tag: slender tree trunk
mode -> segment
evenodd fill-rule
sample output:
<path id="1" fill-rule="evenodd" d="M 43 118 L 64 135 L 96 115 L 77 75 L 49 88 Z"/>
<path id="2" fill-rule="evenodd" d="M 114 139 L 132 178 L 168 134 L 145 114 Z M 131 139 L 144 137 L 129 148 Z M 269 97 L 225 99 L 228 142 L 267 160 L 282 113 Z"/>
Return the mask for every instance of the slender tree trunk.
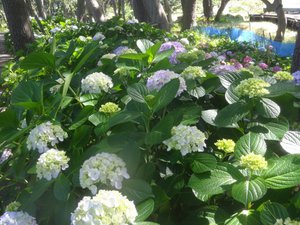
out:
<path id="1" fill-rule="evenodd" d="M 162 29 L 169 30 L 169 24 L 164 10 L 162 5 L 161 5 L 159 0 L 133 0 L 133 4 L 134 14 L 137 19 L 141 22 L 146 22 L 154 25 Z"/>
<path id="2" fill-rule="evenodd" d="M 96 22 L 103 22 L 105 20 L 102 7 L 101 7 L 97 1 L 98 0 L 86 0 L 86 5 L 88 9 L 89 12 Z"/>
<path id="3" fill-rule="evenodd" d="M 215 17 L 215 21 L 218 22 L 219 22 L 223 13 L 223 12 L 227 5 L 230 0 L 222 0 L 221 3 L 221 4 L 219 8 Z"/>
<path id="4" fill-rule="evenodd" d="M 33 9 L 32 5 L 30 0 L 26 0 L 25 2 L 27 6 L 27 9 L 30 15 L 34 17 L 39 27 L 39 30 L 43 33 L 45 33 L 44 28 L 41 22 L 39 17 L 37 15 Z"/>
<path id="5" fill-rule="evenodd" d="M 172 24 L 173 23 L 172 18 L 172 10 L 170 5 L 169 0 L 164 0 L 164 6 L 167 16 L 167 17 L 169 24 Z"/>
<path id="6" fill-rule="evenodd" d="M 291 71 L 292 73 L 297 71 L 300 70 L 300 27 L 298 27 L 298 31 L 296 40 L 296 44 L 293 56 L 292 66 Z"/>
<path id="7" fill-rule="evenodd" d="M 45 8 L 44 1 L 45 0 L 35 0 L 37 8 L 38 16 L 44 19 L 46 18 Z"/>
<path id="8" fill-rule="evenodd" d="M 213 5 L 212 0 L 203 0 L 203 9 L 204 17 L 208 20 L 213 17 Z"/>
<path id="9" fill-rule="evenodd" d="M 79 22 L 83 22 L 84 18 L 85 10 L 86 6 L 84 5 L 86 4 L 85 1 L 86 0 L 77 0 L 77 7 L 76 14 L 78 23 Z"/>
<path id="10" fill-rule="evenodd" d="M 17 51 L 23 49 L 25 49 L 27 44 L 32 42 L 34 41 L 34 37 L 31 26 L 29 18 L 29 13 L 28 15 L 26 4 L 24 0 L 2 0 L 3 7 L 5 12 L 8 23 L 9 30 L 11 34 L 14 45 L 15 50 Z"/>
<path id="11" fill-rule="evenodd" d="M 117 7 L 116 0 L 111 0 L 111 4 L 113 8 L 114 14 L 116 16 L 118 16 Z"/>
<path id="12" fill-rule="evenodd" d="M 182 30 L 190 29 L 192 26 L 195 16 L 196 0 L 181 0 L 182 10 L 183 10 L 182 25 Z"/>

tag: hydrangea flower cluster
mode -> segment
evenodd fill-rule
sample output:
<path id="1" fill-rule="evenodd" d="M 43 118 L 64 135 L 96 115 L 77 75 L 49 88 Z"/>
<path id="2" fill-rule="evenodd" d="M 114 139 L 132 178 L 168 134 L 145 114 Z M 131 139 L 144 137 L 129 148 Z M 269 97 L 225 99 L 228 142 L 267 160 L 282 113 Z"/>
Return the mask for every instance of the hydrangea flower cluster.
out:
<path id="1" fill-rule="evenodd" d="M 293 80 L 294 78 L 289 72 L 283 71 L 279 71 L 274 74 L 275 79 L 283 81 L 281 80 L 288 80 L 286 81 Z"/>
<path id="2" fill-rule="evenodd" d="M 258 65 L 261 69 L 265 70 L 268 69 L 268 65 L 266 63 L 262 62 L 261 61 Z"/>
<path id="3" fill-rule="evenodd" d="M 30 150 L 38 150 L 39 153 L 43 153 L 49 150 L 49 145 L 53 146 L 60 142 L 62 142 L 66 137 L 67 139 L 68 135 L 59 125 L 55 125 L 48 121 L 37 126 L 33 129 L 30 132 L 27 141 L 27 148 Z"/>
<path id="4" fill-rule="evenodd" d="M 112 114 L 117 112 L 121 110 L 118 105 L 112 102 L 108 102 L 102 105 L 101 106 L 99 110 L 101 112 L 102 112 L 106 114 Z"/>
<path id="5" fill-rule="evenodd" d="M 179 42 L 174 42 L 170 41 L 162 44 L 159 50 L 159 52 L 161 52 L 172 48 L 173 47 L 175 49 L 171 56 L 169 58 L 170 63 L 173 64 L 177 64 L 179 63 L 177 59 L 177 55 L 180 53 L 186 52 L 186 50 L 184 46 Z"/>
<path id="6" fill-rule="evenodd" d="M 108 92 L 110 88 L 114 87 L 113 86 L 113 83 L 111 77 L 108 76 L 101 72 L 96 72 L 89 75 L 85 78 L 81 80 L 81 87 L 83 92 L 93 94 L 99 94 L 103 91 L 104 92 Z"/>
<path id="7" fill-rule="evenodd" d="M 10 203 L 6 206 L 5 211 L 7 212 L 11 212 L 16 211 L 20 208 L 21 204 L 20 202 L 14 201 Z"/>
<path id="8" fill-rule="evenodd" d="M 218 141 L 214 143 L 216 147 L 220 150 L 222 150 L 226 153 L 233 153 L 234 151 L 235 146 L 235 142 L 231 139 L 222 139 L 220 140 L 216 140 Z"/>
<path id="9" fill-rule="evenodd" d="M 56 149 L 50 149 L 39 157 L 36 167 L 37 177 L 40 179 L 44 178 L 49 181 L 56 178 L 62 170 L 64 170 L 68 168 L 68 163 L 70 159 L 67 157 L 65 152 L 64 151 L 60 151 Z"/>
<path id="10" fill-rule="evenodd" d="M 184 91 L 187 89 L 185 81 L 180 75 L 175 73 L 175 72 L 168 70 L 161 70 L 157 71 L 151 76 L 147 79 L 147 83 L 146 85 L 149 90 L 152 91 L 154 90 L 159 91 L 162 87 L 173 79 L 179 78 L 180 84 L 178 91 L 176 96 L 178 96 Z"/>
<path id="11" fill-rule="evenodd" d="M 0 164 L 1 164 L 6 161 L 9 157 L 13 155 L 11 151 L 11 149 L 4 149 L 4 151 L 3 151 L 1 156 L 0 159 Z"/>
<path id="12" fill-rule="evenodd" d="M 300 85 L 300 71 L 297 71 L 292 74 L 292 75 L 294 79 L 294 81 L 296 85 Z"/>
<path id="13" fill-rule="evenodd" d="M 97 32 L 92 39 L 95 41 L 101 41 L 105 39 L 105 37 L 101 32 Z"/>
<path id="14" fill-rule="evenodd" d="M 180 151 L 183 157 L 184 156 L 189 153 L 194 152 L 203 152 L 206 146 L 205 142 L 204 142 L 206 138 L 203 132 L 202 132 L 195 126 L 191 126 L 181 125 L 180 123 L 180 125 L 173 127 L 171 131 L 172 136 L 171 138 L 164 141 L 162 142 L 168 147 L 166 151 L 170 151 L 172 149 L 180 150 Z"/>
<path id="15" fill-rule="evenodd" d="M 266 169 L 268 164 L 264 157 L 261 155 L 255 154 L 252 152 L 246 155 L 241 156 L 240 160 L 241 166 L 242 166 L 249 169 L 254 171 L 255 170 L 259 170 Z"/>
<path id="16" fill-rule="evenodd" d="M 238 70 L 234 65 L 229 65 L 225 64 L 227 65 L 217 65 L 210 68 L 210 71 L 215 74 L 219 75 L 223 75 L 234 72 Z"/>
<path id="17" fill-rule="evenodd" d="M 269 94 L 269 91 L 264 87 L 270 87 L 270 84 L 263 80 L 258 78 L 250 78 L 240 82 L 240 83 L 236 88 L 236 92 L 237 92 L 239 96 L 248 96 L 249 98 L 258 97 L 260 97 Z"/>
<path id="18" fill-rule="evenodd" d="M 276 223 L 273 225 L 300 225 L 300 221 L 292 220 L 288 217 L 284 219 L 276 219 Z"/>
<path id="19" fill-rule="evenodd" d="M 28 213 L 21 211 L 14 211 L 12 212 L 5 212 L 0 218 L 0 225 L 37 225 L 36 219 L 28 214 Z"/>
<path id="20" fill-rule="evenodd" d="M 123 53 L 124 51 L 130 49 L 126 46 L 120 46 L 118 47 L 114 50 L 113 49 L 113 54 L 117 55 L 118 56 L 125 53 Z"/>
<path id="21" fill-rule="evenodd" d="M 282 68 L 278 65 L 277 65 L 273 67 L 272 70 L 274 72 L 282 71 Z"/>
<path id="22" fill-rule="evenodd" d="M 122 182 L 124 178 L 127 179 L 130 177 L 127 171 L 126 165 L 124 161 L 119 157 L 115 154 L 107 153 L 102 152 L 90 158 L 84 162 L 80 170 L 80 184 L 82 188 L 88 188 L 93 194 L 97 194 L 97 187 L 96 185 L 100 183 L 105 184 L 109 184 L 117 189 L 122 189 Z"/>
<path id="23" fill-rule="evenodd" d="M 254 65 L 250 65 L 249 67 L 248 65 L 248 69 L 253 72 L 254 76 L 263 76 L 264 74 L 264 73 L 263 69 L 258 66 Z"/>
<path id="24" fill-rule="evenodd" d="M 186 79 L 193 79 L 206 77 L 206 73 L 203 71 L 202 67 L 196 66 L 188 66 L 188 67 L 184 69 L 184 71 L 180 74 Z"/>
<path id="25" fill-rule="evenodd" d="M 190 63 L 198 59 L 198 57 L 197 52 L 191 51 L 188 52 L 178 53 L 176 57 L 176 58 L 179 62 L 183 62 Z"/>
<path id="26" fill-rule="evenodd" d="M 71 225 L 89 225 L 93 224 L 114 225 L 125 225 L 134 224 L 135 220 L 137 216 L 137 211 L 133 202 L 128 200 L 126 196 L 123 196 L 120 192 L 116 191 L 112 191 L 100 190 L 94 198 L 89 197 L 85 197 L 79 202 L 77 207 L 71 215 Z"/>

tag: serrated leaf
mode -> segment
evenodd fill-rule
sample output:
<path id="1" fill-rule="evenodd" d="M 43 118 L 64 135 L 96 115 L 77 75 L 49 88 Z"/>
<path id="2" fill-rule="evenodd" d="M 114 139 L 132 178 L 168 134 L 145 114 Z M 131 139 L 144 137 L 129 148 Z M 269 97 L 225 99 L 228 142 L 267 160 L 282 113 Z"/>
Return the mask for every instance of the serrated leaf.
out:
<path id="1" fill-rule="evenodd" d="M 278 203 L 272 202 L 267 202 L 258 208 L 262 208 L 262 209 L 260 213 L 260 218 L 263 225 L 273 225 L 275 224 L 277 219 L 280 219 L 285 220 L 289 215 L 287 209 L 282 205 Z"/>
<path id="2" fill-rule="evenodd" d="M 106 123 L 108 120 L 107 116 L 104 114 L 100 112 L 96 112 L 98 113 L 95 113 L 89 116 L 88 119 L 94 126 L 98 126 L 100 124 Z"/>
<path id="3" fill-rule="evenodd" d="M 264 155 L 266 153 L 267 147 L 266 143 L 260 134 L 249 132 L 249 133 L 241 137 L 237 142 L 235 148 L 234 155 L 238 158 L 239 158 L 244 155 L 246 155 L 252 152 L 256 154 Z"/>
<path id="4" fill-rule="evenodd" d="M 154 58 L 152 62 L 153 63 L 157 63 L 169 57 L 170 56 L 171 56 L 175 49 L 174 48 L 173 46 L 171 49 L 168 49 L 164 51 L 157 53 Z"/>
<path id="5" fill-rule="evenodd" d="M 229 219 L 225 221 L 225 225 L 262 225 L 260 221 L 260 219 L 258 213 L 252 210 L 243 210 L 242 212 L 232 215 Z"/>
<path id="6" fill-rule="evenodd" d="M 266 194 L 267 190 L 266 186 L 264 183 L 263 179 L 259 178 L 256 178 L 252 180 L 244 180 L 234 184 L 232 187 L 232 197 L 236 200 L 242 203 L 246 206 L 250 203 L 255 201 L 261 198 Z"/>
<path id="7" fill-rule="evenodd" d="M 67 201 L 69 194 L 69 193 L 71 189 L 71 183 L 62 173 L 55 181 L 54 183 L 53 192 L 56 199 L 60 201 Z"/>
<path id="8" fill-rule="evenodd" d="M 231 84 L 227 90 L 226 89 L 225 97 L 226 101 L 230 104 L 232 104 L 239 101 L 239 97 L 236 91 L 235 92 L 235 87 L 238 85 L 233 84 L 232 85 Z"/>
<path id="9" fill-rule="evenodd" d="M 206 92 L 204 88 L 202 87 L 197 87 L 193 89 L 188 92 L 190 95 L 198 99 L 204 96 L 205 96 Z"/>
<path id="10" fill-rule="evenodd" d="M 220 81 L 223 87 L 227 88 L 226 89 L 233 83 L 238 81 L 242 79 L 246 79 L 251 77 L 246 75 L 245 76 L 238 73 L 227 73 L 221 76 L 219 76 Z"/>
<path id="11" fill-rule="evenodd" d="M 55 57 L 51 54 L 44 52 L 34 52 L 30 54 L 25 58 L 25 59 L 21 61 L 20 67 L 26 70 L 35 69 L 40 69 L 46 67 L 53 69 L 55 68 Z"/>
<path id="12" fill-rule="evenodd" d="M 153 199 L 149 199 L 143 202 L 138 205 L 137 204 L 137 209 L 138 215 L 135 220 L 137 222 L 143 221 L 147 219 L 150 216 L 154 209 L 154 201 Z"/>
<path id="13" fill-rule="evenodd" d="M 142 103 L 146 103 L 145 96 L 148 95 L 148 90 L 146 86 L 142 84 L 138 83 L 137 83 L 128 87 L 127 90 L 128 95 L 135 101 Z"/>
<path id="14" fill-rule="evenodd" d="M 277 118 L 280 114 L 280 112 L 281 110 L 279 105 L 273 101 L 269 99 L 265 98 L 262 98 L 257 104 L 256 106 L 257 112 L 260 115 L 267 118 Z"/>
<path id="15" fill-rule="evenodd" d="M 296 131 L 289 131 L 285 133 L 280 144 L 285 151 L 291 154 L 300 154 L 300 132 Z"/>
<path id="16" fill-rule="evenodd" d="M 217 160 L 216 159 L 213 155 L 205 153 L 201 153 L 197 154 L 194 154 L 187 159 L 192 162 L 190 164 L 191 170 L 195 173 L 201 173 L 205 172 L 210 171 L 216 168 L 217 164 Z"/>
<path id="17" fill-rule="evenodd" d="M 141 40 L 137 40 L 137 43 L 136 41 L 137 46 L 140 50 L 142 53 L 146 53 L 148 49 L 154 45 L 154 43 L 146 39 L 139 39 Z"/>
<path id="18" fill-rule="evenodd" d="M 123 192 L 130 200 L 134 200 L 135 204 L 138 204 L 147 199 L 150 198 L 154 197 L 152 191 L 151 186 L 146 181 L 137 179 L 131 179 L 123 181 L 122 193 Z"/>

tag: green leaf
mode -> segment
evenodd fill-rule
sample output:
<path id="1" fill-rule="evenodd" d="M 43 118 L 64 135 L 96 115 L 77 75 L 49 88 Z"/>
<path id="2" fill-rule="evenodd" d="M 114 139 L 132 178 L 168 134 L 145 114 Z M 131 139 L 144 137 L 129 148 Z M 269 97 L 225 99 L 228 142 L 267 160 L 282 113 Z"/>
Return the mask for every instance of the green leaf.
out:
<path id="1" fill-rule="evenodd" d="M 211 196 L 223 193 L 231 188 L 231 185 L 237 181 L 245 177 L 234 167 L 232 165 L 223 163 L 224 164 L 218 164 L 216 168 L 211 171 L 210 175 L 205 173 L 197 175 L 193 174 L 189 181 L 188 186 L 192 188 L 194 193 L 197 198 L 203 201 L 207 201 Z"/>
<path id="2" fill-rule="evenodd" d="M 33 81 L 21 81 L 18 86 L 13 90 L 11 98 L 11 102 L 12 104 L 21 103 L 36 103 L 41 104 L 42 94 L 42 86 L 39 82 Z"/>
<path id="3" fill-rule="evenodd" d="M 130 97 L 135 101 L 142 103 L 146 103 L 144 97 L 148 95 L 148 90 L 146 86 L 140 83 L 135 83 L 127 88 L 127 92 Z"/>
<path id="4" fill-rule="evenodd" d="M 230 104 L 232 104 L 239 101 L 239 97 L 240 98 L 235 90 L 235 88 L 236 88 L 238 84 L 234 83 L 235 84 L 230 85 L 228 89 L 226 90 L 225 97 L 226 101 Z"/>
<path id="5" fill-rule="evenodd" d="M 266 186 L 264 183 L 263 179 L 262 179 L 258 177 L 252 180 L 244 180 L 234 184 L 232 187 L 232 197 L 236 200 L 242 203 L 246 206 L 250 203 L 255 201 L 261 198 L 266 194 L 267 190 Z"/>
<path id="6" fill-rule="evenodd" d="M 59 174 L 61 175 L 55 180 L 53 190 L 55 198 L 60 201 L 67 201 L 69 196 L 69 193 L 71 189 L 71 183 L 63 174 Z"/>
<path id="7" fill-rule="evenodd" d="M 172 79 L 172 80 L 162 87 L 156 95 L 154 99 L 153 110 L 155 112 L 161 109 L 169 104 L 175 97 L 179 88 L 179 86 L 180 84 L 178 79 Z"/>
<path id="8" fill-rule="evenodd" d="M 153 199 L 149 199 L 143 202 L 138 205 L 137 206 L 138 216 L 137 216 L 135 221 L 138 222 L 146 220 L 151 214 L 153 212 L 154 208 L 154 201 Z"/>
<path id="9" fill-rule="evenodd" d="M 89 143 L 90 139 L 91 138 L 89 138 L 93 130 L 93 127 L 88 125 L 82 125 L 75 130 L 73 135 L 72 136 L 72 140 L 71 145 L 77 148 L 80 147 L 84 147 Z"/>
<path id="10" fill-rule="evenodd" d="M 237 102 L 230 105 L 228 105 L 219 111 L 216 117 L 214 122 L 217 126 L 224 127 L 231 125 L 239 121 L 247 115 L 249 114 L 250 110 L 250 108 L 248 104 L 243 102 Z"/>
<path id="11" fill-rule="evenodd" d="M 289 188 L 300 184 L 300 155 L 288 155 L 278 158 L 274 158 L 270 160 L 268 160 L 268 168 L 262 172 L 261 177 L 264 178 L 266 184 L 268 188 L 276 189 L 280 189 Z"/>
<path id="12" fill-rule="evenodd" d="M 151 187 L 146 181 L 137 179 L 128 179 L 130 180 L 125 180 L 123 183 L 122 192 L 131 200 L 132 200 L 137 204 L 141 203 L 141 202 L 146 200 L 146 199 L 154 197 Z"/>
<path id="13" fill-rule="evenodd" d="M 80 98 L 80 102 L 85 106 L 95 106 L 98 102 L 99 98 L 99 94 L 83 94 L 85 95 L 81 95 Z"/>
<path id="14" fill-rule="evenodd" d="M 145 222 L 140 222 L 134 223 L 137 225 L 160 225 L 157 223 L 151 222 L 143 221 Z"/>
<path id="15" fill-rule="evenodd" d="M 232 215 L 229 219 L 225 221 L 225 225 L 262 225 L 260 221 L 260 219 L 258 213 L 252 210 L 243 210 L 242 212 Z"/>
<path id="16" fill-rule="evenodd" d="M 94 109 L 92 106 L 87 106 L 85 107 L 84 107 L 76 117 L 74 120 L 73 124 L 69 127 L 69 130 L 74 130 L 81 126 L 82 125 L 88 120 L 89 116 L 93 113 Z"/>
<path id="17" fill-rule="evenodd" d="M 134 122 L 135 124 L 135 119 L 136 119 L 141 116 L 141 113 L 139 112 L 130 111 L 126 110 L 124 110 L 120 112 L 115 114 L 111 117 L 109 119 L 108 124 L 109 122 L 109 127 L 112 127 L 116 125 L 128 122 Z"/>
<path id="18" fill-rule="evenodd" d="M 190 95 L 198 99 L 204 96 L 205 96 L 206 92 L 204 88 L 202 87 L 197 87 L 193 89 L 188 92 Z"/>
<path id="19" fill-rule="evenodd" d="M 97 125 L 102 124 L 108 122 L 108 119 L 106 115 L 100 112 L 97 112 L 88 117 L 88 120 L 95 126 L 99 126 Z"/>
<path id="20" fill-rule="evenodd" d="M 238 158 L 239 158 L 244 155 L 246 155 L 252 152 L 256 154 L 264 155 L 266 153 L 267 147 L 266 143 L 260 134 L 249 132 L 249 133 L 241 137 L 237 142 L 235 148 L 234 155 Z"/>
<path id="21" fill-rule="evenodd" d="M 289 131 L 284 134 L 284 135 L 281 142 L 280 143 L 281 147 L 287 152 L 291 154 L 299 154 L 300 152 L 300 132 L 298 131 Z"/>
<path id="22" fill-rule="evenodd" d="M 149 55 L 141 53 L 130 53 L 126 54 L 123 54 L 118 57 L 124 59 L 138 60 L 142 60 L 148 57 L 149 57 Z"/>
<path id="23" fill-rule="evenodd" d="M 278 203 L 272 202 L 267 202 L 260 206 L 259 209 L 263 208 L 262 209 L 260 213 L 260 218 L 263 225 L 273 225 L 275 224 L 277 219 L 281 219 L 285 220 L 289 215 L 287 209 L 282 205 Z"/>
<path id="24" fill-rule="evenodd" d="M 191 161 L 190 167 L 194 173 L 201 173 L 210 171 L 216 168 L 217 164 L 217 160 L 216 159 L 213 155 L 206 153 L 200 153 L 198 154 L 194 154 L 189 157 L 188 160 Z"/>
<path id="25" fill-rule="evenodd" d="M 257 104 L 256 107 L 257 113 L 262 116 L 268 118 L 276 118 L 279 116 L 281 109 L 280 111 L 280 106 L 275 103 L 275 102 L 271 100 L 266 98 L 262 98 Z"/>
<path id="26" fill-rule="evenodd" d="M 19 122 L 17 119 L 17 117 L 16 112 L 10 109 L 5 110 L 7 111 L 1 112 L 0 113 L 0 143 L 6 142 L 8 139 L 18 132 Z"/>
<path id="27" fill-rule="evenodd" d="M 148 49 L 152 47 L 154 44 L 154 43 L 146 39 L 139 39 L 141 40 L 137 40 L 136 45 L 137 43 L 137 46 L 140 50 L 142 53 L 146 53 Z"/>
<path id="28" fill-rule="evenodd" d="M 241 80 L 247 79 L 251 77 L 250 75 L 243 75 L 236 73 L 229 73 L 225 74 L 221 76 L 219 76 L 220 81 L 223 87 L 225 87 L 227 90 L 231 84 L 236 83 Z"/>
<path id="29" fill-rule="evenodd" d="M 80 56 L 79 61 L 76 65 L 75 69 L 73 70 L 72 74 L 76 74 L 84 65 L 92 55 L 99 47 L 97 42 L 93 42 L 89 44 L 88 43 Z"/>
<path id="30" fill-rule="evenodd" d="M 171 56 L 175 49 L 173 47 L 170 49 L 168 49 L 164 51 L 157 53 L 154 58 L 152 62 L 153 63 L 157 63 L 169 57 L 170 56 Z"/>
<path id="31" fill-rule="evenodd" d="M 22 61 L 21 62 L 20 67 L 26 70 L 35 69 L 40 69 L 45 67 L 53 69 L 55 69 L 55 57 L 51 54 L 44 52 L 34 52 L 30 54 Z"/>
<path id="32" fill-rule="evenodd" d="M 295 94 L 300 92 L 300 87 L 295 85 L 293 82 L 278 82 L 274 84 L 273 83 L 270 87 L 266 88 L 268 89 L 270 93 L 266 96 L 269 97 L 275 97 L 283 95 L 287 93 Z"/>

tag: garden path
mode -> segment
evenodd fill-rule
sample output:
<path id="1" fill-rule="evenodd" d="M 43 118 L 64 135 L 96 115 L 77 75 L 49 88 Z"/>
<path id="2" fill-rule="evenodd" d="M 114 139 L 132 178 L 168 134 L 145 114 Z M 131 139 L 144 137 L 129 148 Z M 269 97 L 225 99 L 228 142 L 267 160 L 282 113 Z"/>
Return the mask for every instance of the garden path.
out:
<path id="1" fill-rule="evenodd" d="M 1 71 L 1 70 L 4 64 L 12 58 L 12 56 L 8 54 L 7 53 L 5 49 L 4 42 L 4 34 L 6 33 L 0 33 L 0 73 Z"/>

